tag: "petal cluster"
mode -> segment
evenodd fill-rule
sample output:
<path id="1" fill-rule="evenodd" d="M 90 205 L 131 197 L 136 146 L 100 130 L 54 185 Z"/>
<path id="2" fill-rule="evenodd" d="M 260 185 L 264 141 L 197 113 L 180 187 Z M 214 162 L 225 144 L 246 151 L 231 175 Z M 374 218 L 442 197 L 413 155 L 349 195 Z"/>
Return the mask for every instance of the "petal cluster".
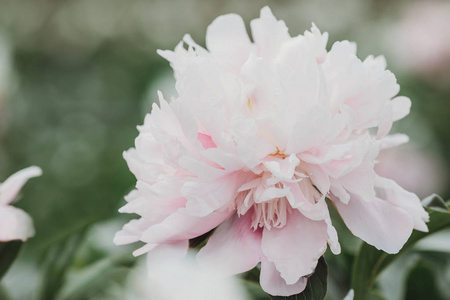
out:
<path id="1" fill-rule="evenodd" d="M 39 176 L 43 173 L 40 168 L 34 166 L 22 170 L 10 176 L 7 180 L 0 184 L 0 242 L 4 242 L 14 240 L 20 240 L 24 241 L 33 236 L 35 232 L 32 220 L 29 215 L 22 210 L 14 207 L 10 205 L 17 195 L 22 187 L 30 178 Z"/>
<path id="2" fill-rule="evenodd" d="M 142 254 L 167 245 L 182 245 L 187 252 L 189 240 L 214 230 L 206 245 L 196 256 L 200 264 L 211 264 L 232 274 L 244 272 L 261 263 L 261 285 L 269 294 L 285 296 L 301 292 L 328 245 L 335 254 L 340 252 L 337 233 L 331 222 L 327 202 L 335 207 L 350 230 L 368 243 L 389 253 L 399 252 L 414 228 L 426 232 L 428 217 L 417 196 L 404 190 L 393 181 L 379 176 L 374 172 L 374 164 L 380 149 L 404 142 L 408 138 L 403 135 L 388 136 L 393 122 L 407 116 L 410 108 L 410 99 L 397 95 L 399 88 L 395 76 L 387 70 L 384 58 L 370 56 L 363 61 L 356 57 L 356 45 L 347 41 L 337 42 L 327 51 L 327 33 L 322 34 L 315 25 L 302 35 L 291 37 L 284 22 L 276 19 L 269 8 L 264 7 L 259 18 L 250 22 L 252 41 L 240 16 L 232 14 L 219 17 L 207 28 L 206 48 L 201 47 L 187 34 L 173 51 L 157 52 L 169 61 L 175 73 L 178 97 L 168 102 L 159 94 L 160 101 L 146 117 L 133 147 L 123 154 L 137 181 L 136 188 L 126 198 L 128 203 L 119 211 L 138 214 L 141 218 L 130 221 L 114 238 L 117 245 L 141 241 L 146 244 L 134 254 Z"/>

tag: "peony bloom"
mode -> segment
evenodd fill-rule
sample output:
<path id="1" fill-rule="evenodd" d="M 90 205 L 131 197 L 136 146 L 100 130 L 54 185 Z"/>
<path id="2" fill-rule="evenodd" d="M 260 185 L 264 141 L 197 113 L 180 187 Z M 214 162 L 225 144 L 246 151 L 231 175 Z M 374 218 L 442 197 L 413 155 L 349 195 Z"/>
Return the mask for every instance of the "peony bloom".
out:
<path id="1" fill-rule="evenodd" d="M 39 167 L 34 166 L 22 170 L 12 175 L 0 185 L 0 242 L 15 240 L 20 240 L 24 241 L 35 234 L 32 220 L 29 215 L 22 210 L 14 207 L 10 205 L 28 179 L 39 176 L 43 173 Z"/>
<path id="2" fill-rule="evenodd" d="M 406 140 L 405 135 L 387 136 L 393 122 L 409 114 L 410 100 L 405 97 L 396 97 L 399 87 L 393 74 L 387 70 L 384 58 L 371 56 L 362 61 L 357 58 L 355 44 L 345 41 L 336 43 L 327 51 L 327 33 L 321 34 L 315 25 L 303 35 L 291 37 L 284 22 L 277 20 L 267 6 L 261 10 L 261 16 L 251 22 L 252 42 L 247 34 L 243 20 L 238 15 L 230 14 L 219 17 L 207 28 L 206 49 L 198 45 L 187 34 L 174 51 L 158 51 L 174 68 L 178 96 L 169 103 L 159 93 L 160 101 L 146 117 L 133 147 L 123 154 L 137 181 L 136 189 L 126 196 L 127 203 L 119 212 L 139 214 L 142 218 L 129 222 L 115 237 L 115 244 L 126 244 L 141 241 L 147 244 L 137 251 L 135 255 L 155 251 L 161 247 L 181 247 L 187 252 L 189 240 L 214 230 L 206 245 L 196 256 L 201 265 L 214 265 L 216 269 L 232 274 L 244 272 L 261 263 L 260 285 L 268 294 L 285 296 L 301 292 L 328 244 L 334 254 L 341 252 L 337 234 L 331 223 L 327 202 L 336 208 L 350 230 L 366 242 L 389 253 L 398 253 L 414 228 L 426 232 L 428 217 L 417 196 L 404 190 L 393 181 L 379 176 L 374 171 L 374 162 L 381 148 L 393 146 Z"/>

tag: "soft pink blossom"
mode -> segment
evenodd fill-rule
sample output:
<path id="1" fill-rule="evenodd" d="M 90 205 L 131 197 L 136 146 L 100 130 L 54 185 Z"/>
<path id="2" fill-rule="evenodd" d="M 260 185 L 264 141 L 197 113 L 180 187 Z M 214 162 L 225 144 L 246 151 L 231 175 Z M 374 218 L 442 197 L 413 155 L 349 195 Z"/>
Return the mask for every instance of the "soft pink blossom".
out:
<path id="1" fill-rule="evenodd" d="M 126 244 L 141 241 L 146 244 L 134 254 L 151 253 L 162 247 L 177 245 L 187 251 L 189 240 L 215 229 L 210 239 L 197 255 L 198 262 L 232 274 L 244 272 L 261 263 L 261 286 L 269 294 L 285 296 L 301 292 L 328 245 L 335 254 L 341 252 L 337 233 L 331 222 L 327 202 L 334 205 L 351 231 L 368 243 L 389 253 L 397 253 L 411 234 L 413 228 L 426 231 L 428 217 L 417 196 L 404 190 L 393 181 L 378 176 L 374 171 L 374 162 L 381 148 L 404 142 L 405 136 L 387 136 L 393 122 L 407 116 L 411 104 L 408 98 L 397 95 L 399 88 L 394 75 L 387 70 L 384 58 L 370 56 L 363 61 L 356 57 L 356 45 L 347 41 L 337 42 L 327 51 L 327 33 L 322 34 L 315 25 L 303 35 L 291 37 L 284 22 L 277 20 L 266 6 L 261 11 L 261 17 L 250 22 L 253 43 L 247 34 L 243 20 L 238 15 L 230 14 L 219 17 L 209 26 L 206 35 L 206 49 L 198 45 L 187 34 L 174 51 L 158 51 L 170 62 L 175 73 L 178 96 L 169 103 L 159 94 L 160 102 L 145 119 L 133 148 L 123 154 L 137 181 L 136 188 L 126 198 L 128 203 L 119 211 L 138 214 L 142 218 L 130 221 L 115 237 L 116 244 Z"/>
<path id="2" fill-rule="evenodd" d="M 17 195 L 22 187 L 30 178 L 39 176 L 43 173 L 40 168 L 34 166 L 22 170 L 10 176 L 7 180 L 0 184 L 0 241 L 3 242 L 13 240 L 20 240 L 24 241 L 33 236 L 35 232 L 32 220 L 29 215 L 22 210 L 14 207 L 10 205 Z"/>

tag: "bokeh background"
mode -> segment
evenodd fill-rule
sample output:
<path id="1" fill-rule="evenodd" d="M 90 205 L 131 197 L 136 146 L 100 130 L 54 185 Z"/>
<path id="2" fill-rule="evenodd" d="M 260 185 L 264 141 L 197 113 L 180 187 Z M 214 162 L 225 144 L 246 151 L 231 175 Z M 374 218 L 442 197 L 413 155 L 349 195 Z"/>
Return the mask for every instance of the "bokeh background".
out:
<path id="1" fill-rule="evenodd" d="M 0 182 L 16 171 L 30 165 L 39 165 L 45 174 L 29 182 L 22 192 L 23 197 L 17 204 L 34 218 L 37 235 L 25 244 L 18 259 L 4 280 L 3 286 L 13 299 L 128 299 L 126 279 L 135 262 L 128 247 L 115 247 L 112 243 L 113 234 L 130 218 L 118 214 L 117 209 L 124 204 L 123 196 L 132 189 L 135 181 L 122 158 L 122 152 L 132 146 L 137 133 L 136 127 L 150 110 L 158 89 L 169 95 L 175 95 L 171 70 L 168 63 L 156 54 L 156 49 L 173 49 L 185 33 L 190 33 L 199 44 L 203 45 L 207 26 L 219 15 L 232 12 L 240 14 L 247 23 L 258 15 L 263 5 L 269 5 L 277 18 L 284 19 L 293 36 L 304 32 L 313 22 L 330 36 L 329 47 L 334 41 L 347 39 L 358 43 L 358 57 L 363 58 L 370 54 L 386 56 L 389 69 L 395 73 L 401 86 L 401 94 L 410 97 L 413 103 L 411 115 L 397 124 L 393 131 L 408 133 L 411 143 L 382 154 L 377 169 L 380 174 L 396 179 L 401 185 L 423 197 L 435 192 L 450 199 L 449 173 L 450 165 L 450 1 L 326 0 L 221 1 L 179 0 L 0 0 Z M 450 282 L 450 234 L 444 232 L 423 242 L 385 273 L 378 284 L 389 299 L 448 299 Z M 348 292 L 351 263 L 359 242 L 344 232 L 340 237 L 344 254 L 329 258 L 330 272 L 329 299 L 341 299 Z M 252 299 L 268 299 L 253 286 L 249 288 Z"/>

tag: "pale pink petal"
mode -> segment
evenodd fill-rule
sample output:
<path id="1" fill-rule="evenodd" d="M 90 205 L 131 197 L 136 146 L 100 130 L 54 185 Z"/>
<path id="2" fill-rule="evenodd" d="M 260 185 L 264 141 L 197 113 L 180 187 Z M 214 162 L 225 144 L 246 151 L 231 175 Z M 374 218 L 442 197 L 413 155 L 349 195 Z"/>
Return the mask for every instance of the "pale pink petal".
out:
<path id="1" fill-rule="evenodd" d="M 410 215 L 400 208 L 395 206 L 389 202 L 374 197 L 370 202 L 361 199 L 355 195 L 351 195 L 351 199 L 348 204 L 344 204 L 339 201 L 333 201 L 344 222 L 353 234 L 368 243 L 390 254 L 397 253 L 403 246 L 410 236 L 413 229 L 413 221 Z"/>
<path id="2" fill-rule="evenodd" d="M 267 259 L 263 258 L 261 264 L 260 283 L 263 290 L 267 293 L 274 296 L 288 296 L 301 293 L 305 289 L 307 282 L 306 277 L 301 277 L 298 281 L 291 285 L 286 284 L 286 281 L 281 277 L 280 273 L 275 266 L 274 263 L 268 261 Z"/>
<path id="3" fill-rule="evenodd" d="M 333 254 L 338 255 L 336 254 L 340 254 L 341 250 L 341 247 L 339 243 L 338 238 L 337 232 L 335 228 L 332 224 L 331 222 L 331 218 L 328 216 L 324 221 L 326 222 L 327 226 L 328 243 Z"/>
<path id="4" fill-rule="evenodd" d="M 327 217 L 328 209 L 325 200 L 325 196 L 320 194 L 314 187 L 307 178 L 298 183 L 288 184 L 286 185 L 290 188 L 290 192 L 287 196 L 288 201 L 292 207 L 298 209 L 303 215 L 312 220 L 323 220 Z"/>
<path id="5" fill-rule="evenodd" d="M 189 181 L 185 183 L 182 189 L 183 196 L 187 199 L 186 208 L 191 215 L 202 217 L 207 215 L 218 209 L 225 207 L 237 197 L 239 187 L 245 182 L 245 180 L 248 176 L 242 172 L 235 172 L 222 177 L 214 181 Z"/>
<path id="6" fill-rule="evenodd" d="M 0 204 L 4 204 L 3 205 L 11 203 L 17 195 L 25 183 L 31 178 L 39 176 L 42 174 L 42 171 L 39 167 L 33 166 L 19 171 L 12 175 L 7 179 L 0 185 Z"/>
<path id="7" fill-rule="evenodd" d="M 274 263 L 282 278 L 289 284 L 294 284 L 302 277 L 310 274 L 314 271 L 319 259 L 324 253 L 327 247 L 327 224 L 323 221 L 313 221 L 305 217 L 297 211 L 293 211 L 288 217 L 286 225 L 282 228 L 271 228 L 269 231 L 266 227 L 263 232 L 262 243 L 262 248 L 263 252 L 269 261 Z"/>
<path id="8" fill-rule="evenodd" d="M 348 203 L 350 199 L 350 195 L 338 180 L 334 179 L 331 180 L 331 185 L 330 192 L 336 197 L 343 203 L 346 204 Z"/>
<path id="9" fill-rule="evenodd" d="M 206 45 L 210 52 L 219 59 L 223 59 L 225 63 L 238 69 L 247 58 L 250 51 L 251 43 L 246 30 L 245 25 L 241 17 L 235 14 L 227 14 L 219 17 L 214 20 L 208 28 L 206 34 Z"/>
<path id="10" fill-rule="evenodd" d="M 217 147 L 210 136 L 206 134 L 200 133 L 198 133 L 197 139 L 200 141 L 204 149 L 216 148 Z"/>
<path id="11" fill-rule="evenodd" d="M 393 135 L 388 135 L 382 138 L 381 143 L 382 141 L 381 148 L 382 149 L 386 149 L 401 145 L 408 142 L 409 141 L 409 137 L 407 135 L 403 134 L 391 134 Z"/>
<path id="12" fill-rule="evenodd" d="M 281 20 L 277 21 L 269 7 L 265 6 L 265 7 L 261 9 L 260 18 L 252 20 L 250 24 L 252 33 L 253 39 L 255 43 L 258 47 L 258 54 L 263 57 L 269 58 L 273 56 L 283 42 L 287 41 L 290 37 L 285 22 Z"/>
<path id="13" fill-rule="evenodd" d="M 336 180 L 345 188 L 348 193 L 351 193 L 360 197 L 364 200 L 373 198 L 375 195 L 374 187 L 375 173 L 373 167 L 373 161 L 367 160 L 362 163 L 359 167 L 350 173 Z"/>
<path id="14" fill-rule="evenodd" d="M 136 250 L 132 253 L 134 257 L 140 256 L 149 252 L 153 249 L 159 245 L 157 244 L 152 244 L 148 243 Z"/>
<path id="15" fill-rule="evenodd" d="M 149 221 L 143 218 L 139 219 L 133 219 L 123 226 L 122 230 L 116 233 L 113 242 L 117 245 L 121 245 L 133 243 L 139 241 L 141 236 L 142 232 L 152 224 Z"/>
<path id="16" fill-rule="evenodd" d="M 414 224 L 414 229 L 426 232 L 428 232 L 427 225 L 424 223 L 429 221 L 429 216 L 423 207 L 420 200 L 417 195 L 414 194 L 405 190 L 401 187 L 394 181 L 377 175 L 376 183 L 377 191 L 377 196 L 383 200 L 387 200 L 395 206 L 400 208 L 404 210 L 412 217 Z"/>
<path id="17" fill-rule="evenodd" d="M 142 233 L 141 240 L 148 243 L 163 243 L 189 239 L 199 236 L 213 229 L 230 217 L 233 213 L 233 211 L 226 209 L 222 211 L 215 211 L 208 215 L 203 217 L 199 217 L 190 215 L 185 208 L 181 208 L 166 218 L 165 220 L 158 224 L 152 226 Z"/>
<path id="18" fill-rule="evenodd" d="M 285 152 L 292 153 L 301 153 L 310 150 L 315 147 L 321 146 L 326 140 L 332 130 L 331 114 L 328 109 L 318 106 L 314 106 L 302 112 L 298 116 L 298 120 L 294 127 Z M 314 127 L 314 131 L 310 129 Z"/>
<path id="19" fill-rule="evenodd" d="M 390 102 L 392 108 L 393 114 L 393 121 L 396 121 L 401 119 L 408 115 L 410 112 L 411 104 L 411 100 L 408 98 L 404 96 L 400 96 L 395 98 Z"/>
<path id="20" fill-rule="evenodd" d="M 220 149 L 214 148 L 209 148 L 209 149 L 202 151 L 201 154 L 208 159 L 213 162 L 220 166 L 222 168 L 230 172 L 238 170 L 244 168 L 244 164 L 239 159 L 236 155 L 236 153 L 228 153 Z"/>
<path id="21" fill-rule="evenodd" d="M 29 215 L 22 210 L 11 206 L 0 205 L 0 241 L 3 242 L 13 240 L 19 240 L 26 241 L 30 237 L 34 236 L 35 232 L 32 220 Z"/>
<path id="22" fill-rule="evenodd" d="M 251 226 L 252 224 L 252 214 L 249 212 L 242 216 L 235 215 L 222 224 L 217 228 L 204 247 L 198 252 L 197 259 L 200 265 L 205 265 L 222 272 L 220 273 L 232 275 L 248 271 L 256 266 L 261 260 L 262 255 L 261 248 L 261 244 L 262 230 L 258 230 L 254 231 Z"/>

